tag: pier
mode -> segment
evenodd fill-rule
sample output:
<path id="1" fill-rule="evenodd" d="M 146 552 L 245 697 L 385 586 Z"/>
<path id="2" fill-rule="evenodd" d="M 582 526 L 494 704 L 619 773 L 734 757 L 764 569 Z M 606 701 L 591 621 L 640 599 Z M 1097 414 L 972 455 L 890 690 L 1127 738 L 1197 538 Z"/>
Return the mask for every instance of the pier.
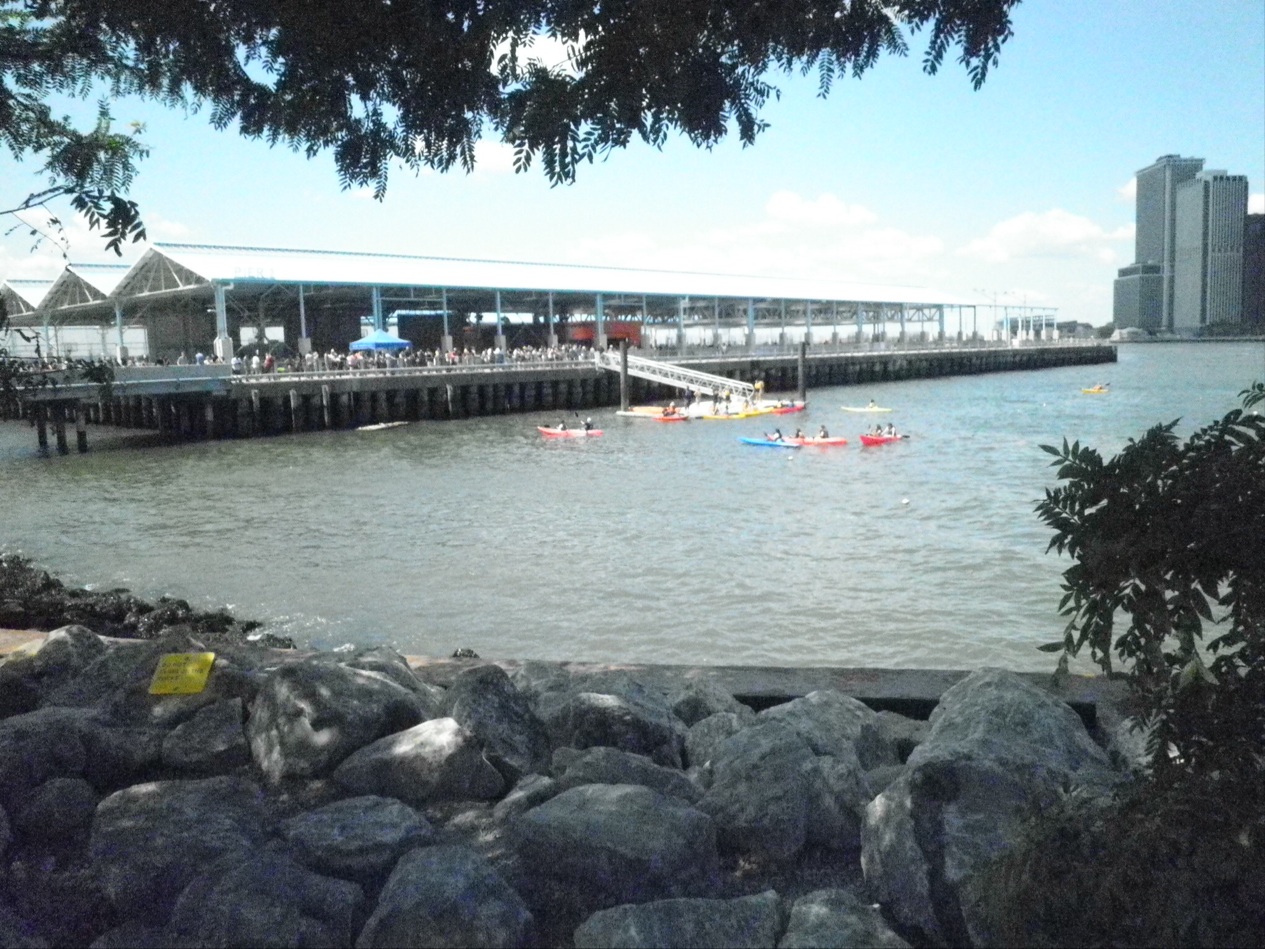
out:
<path id="1" fill-rule="evenodd" d="M 51 385 L 25 393 L 6 416 L 28 420 L 35 429 L 39 448 L 50 451 L 50 432 L 57 452 L 68 453 L 71 429 L 78 451 L 88 451 L 88 425 L 153 430 L 175 438 L 195 440 L 256 437 L 396 422 L 457 419 L 500 414 L 593 409 L 622 403 L 618 353 L 606 353 L 603 361 L 593 358 L 383 369 L 233 374 L 227 365 L 120 367 L 108 386 L 74 380 L 73 376 L 54 374 Z M 694 354 L 653 361 L 679 379 L 661 382 L 628 374 L 624 398 L 640 403 L 671 398 L 698 373 L 735 380 L 736 389 L 762 382 L 767 393 L 913 379 L 1110 363 L 1118 358 L 1114 345 L 1074 342 L 1004 346 L 967 342 L 875 349 L 824 347 L 795 351 Z"/>

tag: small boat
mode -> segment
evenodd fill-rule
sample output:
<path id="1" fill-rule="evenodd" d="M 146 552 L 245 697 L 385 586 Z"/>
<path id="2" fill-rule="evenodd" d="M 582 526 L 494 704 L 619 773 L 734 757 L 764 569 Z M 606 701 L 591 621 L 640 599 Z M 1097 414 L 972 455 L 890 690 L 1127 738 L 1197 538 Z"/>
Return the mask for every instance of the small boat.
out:
<path id="1" fill-rule="evenodd" d="M 1081 391 L 1084 394 L 1105 394 L 1110 391 L 1109 386 L 1103 385 L 1098 385 L 1088 388 L 1082 388 Z"/>
<path id="2" fill-rule="evenodd" d="M 806 402 L 791 402 L 784 405 L 773 405 L 767 409 L 771 414 L 780 415 L 791 414 L 801 412 L 806 409 Z"/>
<path id="3" fill-rule="evenodd" d="M 656 416 L 648 416 L 653 420 L 659 422 L 683 422 L 689 420 L 689 416 L 682 413 L 679 412 L 670 414 L 663 414 Z"/>
<path id="4" fill-rule="evenodd" d="M 582 428 L 560 430 L 556 428 L 550 428 L 541 426 L 537 426 L 539 432 L 546 438 L 573 438 L 594 437 L 603 435 L 603 431 L 599 429 L 594 429 L 586 430 Z"/>
<path id="5" fill-rule="evenodd" d="M 883 435 L 861 434 L 860 439 L 863 446 L 872 446 L 886 444 L 908 438 L 908 435 Z"/>
<path id="6" fill-rule="evenodd" d="M 762 447 L 793 449 L 799 449 L 801 446 L 789 440 L 778 441 L 762 438 L 744 437 L 740 437 L 739 441 L 745 444 Z"/>
<path id="7" fill-rule="evenodd" d="M 409 421 L 395 421 L 393 422 L 384 422 L 364 425 L 357 427 L 356 431 L 373 431 L 387 429 L 407 425 Z"/>
<path id="8" fill-rule="evenodd" d="M 890 412 L 894 410 L 889 407 L 884 407 L 874 405 L 870 406 L 841 406 L 842 411 L 853 413 Z"/>
<path id="9" fill-rule="evenodd" d="M 844 437 L 824 437 L 815 437 L 792 438 L 788 438 L 787 441 L 798 445 L 802 447 L 830 447 L 848 445 L 848 440 Z"/>

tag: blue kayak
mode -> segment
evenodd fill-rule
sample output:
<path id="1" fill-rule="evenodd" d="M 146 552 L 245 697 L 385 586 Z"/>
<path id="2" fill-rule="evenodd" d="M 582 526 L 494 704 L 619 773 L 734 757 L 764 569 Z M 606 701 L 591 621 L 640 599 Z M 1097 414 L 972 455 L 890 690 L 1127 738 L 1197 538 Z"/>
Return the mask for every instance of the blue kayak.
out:
<path id="1" fill-rule="evenodd" d="M 764 447 L 791 449 L 797 449 L 802 446 L 788 441 L 776 441 L 760 438 L 740 437 L 739 441 L 745 444 Z"/>

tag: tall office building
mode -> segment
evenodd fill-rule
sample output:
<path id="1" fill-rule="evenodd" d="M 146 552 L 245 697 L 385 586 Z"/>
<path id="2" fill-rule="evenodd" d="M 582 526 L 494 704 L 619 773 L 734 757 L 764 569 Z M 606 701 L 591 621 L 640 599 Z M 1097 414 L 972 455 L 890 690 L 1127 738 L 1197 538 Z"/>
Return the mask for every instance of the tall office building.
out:
<path id="1" fill-rule="evenodd" d="M 1138 171 L 1136 175 L 1136 213 L 1135 264 L 1158 264 L 1161 269 L 1160 310 L 1158 314 L 1144 314 L 1143 327 L 1173 331 L 1173 301 L 1176 246 L 1176 193 L 1179 186 L 1192 178 L 1203 168 L 1204 160 L 1171 154 L 1162 156 L 1151 165 Z"/>
<path id="2" fill-rule="evenodd" d="M 1243 329 L 1248 333 L 1265 333 L 1265 214 L 1248 214 L 1246 218 L 1244 238 L 1243 278 Z"/>
<path id="3" fill-rule="evenodd" d="M 1201 171 L 1177 187 L 1175 210 L 1175 258 L 1171 331 L 1190 336 L 1224 324 L 1238 325 L 1242 319 L 1243 247 L 1248 191 L 1247 176 L 1227 174 L 1224 170 Z"/>

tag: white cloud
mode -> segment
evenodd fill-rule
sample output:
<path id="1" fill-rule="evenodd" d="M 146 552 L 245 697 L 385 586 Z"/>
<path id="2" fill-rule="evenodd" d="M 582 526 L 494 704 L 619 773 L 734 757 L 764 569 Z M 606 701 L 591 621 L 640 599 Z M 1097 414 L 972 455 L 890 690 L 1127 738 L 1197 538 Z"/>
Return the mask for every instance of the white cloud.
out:
<path id="1" fill-rule="evenodd" d="M 1265 193 L 1254 193 L 1249 195 L 1248 202 L 1248 213 L 1258 214 L 1265 213 Z"/>
<path id="2" fill-rule="evenodd" d="M 514 155 L 513 148 L 504 142 L 486 139 L 482 139 L 475 144 L 475 174 L 508 174 L 514 171 L 513 159 Z"/>
<path id="3" fill-rule="evenodd" d="M 790 225 L 829 226 L 849 227 L 870 224 L 877 221 L 877 214 L 862 206 L 846 204 L 833 194 L 825 193 L 810 201 L 791 191 L 784 190 L 773 193 L 765 204 L 765 212 L 770 219 Z"/>
<path id="4" fill-rule="evenodd" d="M 1120 200 L 1127 202 L 1132 203 L 1136 200 L 1136 191 L 1137 181 L 1136 176 L 1117 189 L 1117 194 Z"/>
<path id="5" fill-rule="evenodd" d="M 1090 257 L 1105 263 L 1113 263 L 1119 258 L 1113 244 L 1133 238 L 1133 225 L 1128 225 L 1109 231 L 1087 218 L 1061 209 L 1053 209 L 1042 213 L 1026 212 L 994 225 L 985 237 L 973 240 L 959 250 L 958 254 L 996 263 L 1027 257 Z"/>

